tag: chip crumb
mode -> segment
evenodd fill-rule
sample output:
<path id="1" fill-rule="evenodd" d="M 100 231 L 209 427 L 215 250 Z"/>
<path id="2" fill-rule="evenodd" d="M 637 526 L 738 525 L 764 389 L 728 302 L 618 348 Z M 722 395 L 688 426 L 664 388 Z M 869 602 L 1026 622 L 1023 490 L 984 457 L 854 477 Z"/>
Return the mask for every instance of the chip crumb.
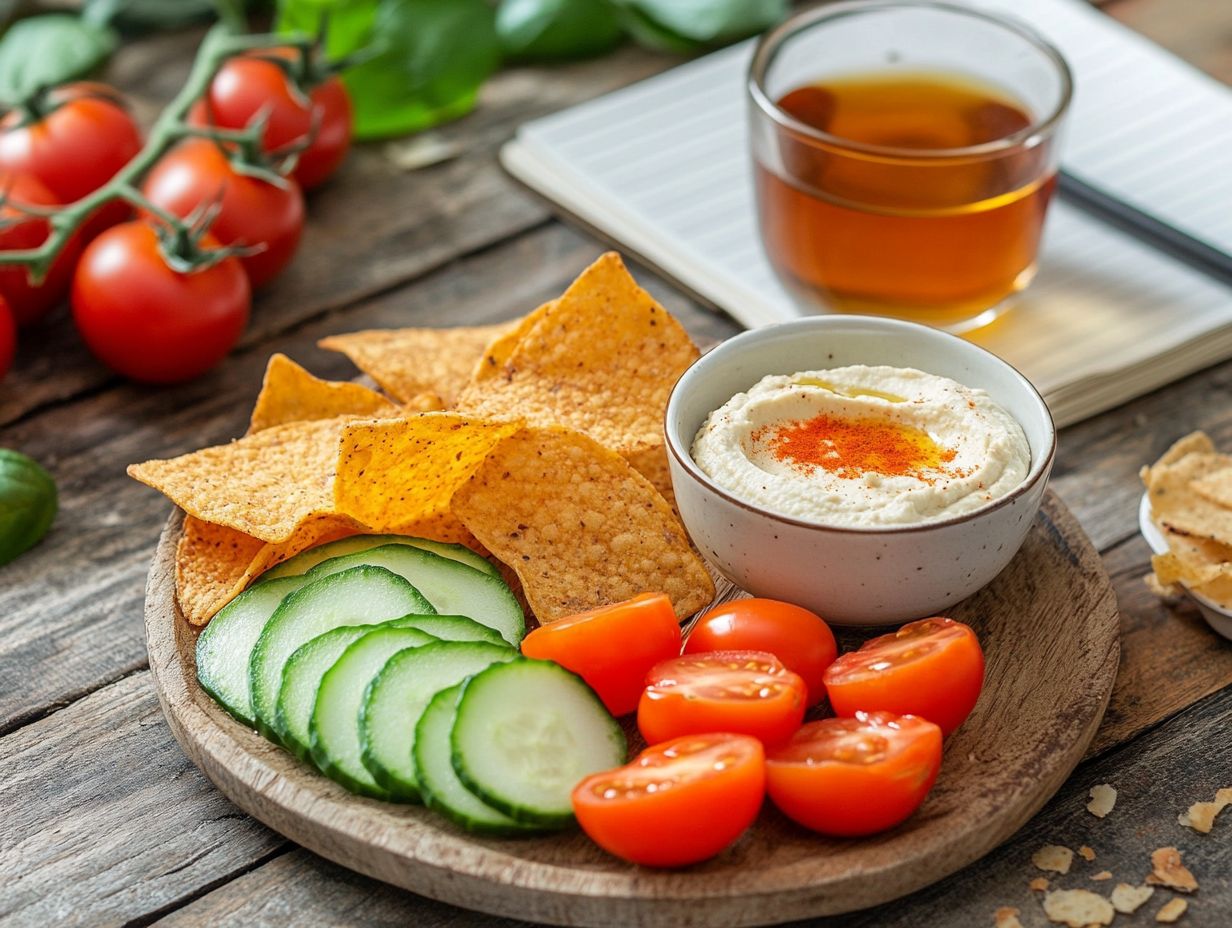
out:
<path id="1" fill-rule="evenodd" d="M 1043 908 L 1050 921 L 1059 924 L 1064 924 L 1072 928 L 1089 928 L 1089 926 L 1105 926 L 1111 924 L 1115 914 L 1112 904 L 1102 896 L 1091 891 L 1083 889 L 1050 891 L 1044 898 Z"/>
<path id="2" fill-rule="evenodd" d="M 994 915 L 994 924 L 995 928 L 1023 928 L 1018 918 L 1019 910 L 1013 907 L 1004 906 L 997 909 Z"/>
<path id="3" fill-rule="evenodd" d="M 1044 845 L 1032 855 L 1032 862 L 1038 869 L 1067 875 L 1072 864 L 1073 852 L 1066 847 L 1054 845 Z"/>
<path id="4" fill-rule="evenodd" d="M 1146 877 L 1146 883 L 1166 886 L 1180 892 L 1194 892 L 1199 886 L 1194 876 L 1181 862 L 1181 853 L 1176 847 L 1161 847 L 1151 853 L 1153 872 Z"/>
<path id="5" fill-rule="evenodd" d="M 1232 804 L 1232 788 L 1225 788 L 1217 791 L 1215 801 L 1200 801 L 1193 804 L 1185 813 L 1181 813 L 1178 817 L 1178 823 L 1202 834 L 1211 833 L 1215 819 L 1225 807 Z"/>
<path id="6" fill-rule="evenodd" d="M 1181 898 L 1172 898 L 1156 913 L 1155 920 L 1160 923 L 1173 923 L 1179 920 L 1187 909 L 1188 904 L 1187 901 Z"/>
<path id="7" fill-rule="evenodd" d="M 1078 854 L 1085 860 L 1089 862 L 1092 861 L 1096 858 L 1096 853 L 1090 846 L 1084 845 L 1078 849 Z"/>
<path id="8" fill-rule="evenodd" d="M 1110 784 L 1100 784 L 1091 788 L 1089 795 L 1090 799 L 1086 808 L 1092 814 L 1101 819 L 1108 815 L 1114 808 L 1117 797 L 1117 791 Z"/>
<path id="9" fill-rule="evenodd" d="M 1105 881 L 1111 879 L 1113 875 L 1110 871 L 1104 870 L 1090 876 L 1091 881 Z"/>
<path id="10" fill-rule="evenodd" d="M 1131 914 L 1148 901 L 1155 891 L 1153 887 L 1147 886 L 1136 886 L 1120 882 L 1111 893 L 1111 902 L 1116 911 L 1125 914 Z"/>
<path id="11" fill-rule="evenodd" d="M 1033 879 L 1029 882 L 1028 886 L 1031 891 L 1044 892 L 1048 890 L 1050 885 L 1048 879 L 1044 877 L 1038 877 Z"/>

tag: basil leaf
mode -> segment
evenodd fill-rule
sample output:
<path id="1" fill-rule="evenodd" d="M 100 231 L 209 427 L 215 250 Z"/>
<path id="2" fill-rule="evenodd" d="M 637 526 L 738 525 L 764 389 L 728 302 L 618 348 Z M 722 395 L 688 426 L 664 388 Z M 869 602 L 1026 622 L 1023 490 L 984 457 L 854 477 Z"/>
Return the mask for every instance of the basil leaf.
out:
<path id="1" fill-rule="evenodd" d="M 414 132 L 464 115 L 474 107 L 481 86 L 500 64 L 501 54 L 492 8 L 483 0 L 382 0 L 376 12 L 371 34 L 379 51 L 374 57 L 345 72 L 343 79 L 351 94 L 354 107 L 356 138 L 371 139 Z"/>
<path id="2" fill-rule="evenodd" d="M 496 26 L 505 54 L 513 58 L 552 59 L 580 58 L 598 55 L 613 49 L 622 39 L 622 28 L 616 9 L 608 0 L 501 0 L 496 16 Z"/>
<path id="3" fill-rule="evenodd" d="M 319 35 L 323 21 L 327 21 L 325 51 L 330 61 L 342 58 L 366 46 L 370 41 L 380 0 L 279 0 L 276 30 L 283 33 L 297 32 L 312 36 Z"/>
<path id="4" fill-rule="evenodd" d="M 53 523 L 58 507 L 56 486 L 51 476 L 32 459 L 16 451 L 0 448 L 0 565 L 6 564 L 41 540 Z"/>
<path id="5" fill-rule="evenodd" d="M 104 63 L 115 49 L 116 37 L 111 30 L 85 22 L 68 14 L 49 14 L 20 20 L 13 24 L 0 40 L 0 100 L 9 104 L 17 103 L 30 97 L 39 90 L 85 76 Z"/>
<path id="6" fill-rule="evenodd" d="M 614 0 L 623 8 L 625 27 L 639 43 L 655 48 L 677 52 L 690 51 L 727 44 L 738 39 L 759 33 L 782 20 L 788 13 L 789 0 Z"/>

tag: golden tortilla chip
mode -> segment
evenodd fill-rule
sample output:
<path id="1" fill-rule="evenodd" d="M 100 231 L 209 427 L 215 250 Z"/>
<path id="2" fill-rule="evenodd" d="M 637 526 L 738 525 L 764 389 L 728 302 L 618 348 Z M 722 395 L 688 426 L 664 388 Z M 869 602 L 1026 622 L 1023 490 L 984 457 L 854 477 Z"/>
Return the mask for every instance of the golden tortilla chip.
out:
<path id="1" fill-rule="evenodd" d="M 504 440 L 453 497 L 453 511 L 495 556 L 516 570 L 531 608 L 542 623 L 650 591 L 667 593 L 681 618 L 703 608 L 714 598 L 714 583 L 670 508 L 654 488 L 619 456 L 583 434 L 561 427 L 523 429 Z"/>
<path id="2" fill-rule="evenodd" d="M 1114 874 L 1107 870 L 1103 870 L 1091 875 L 1089 880 L 1096 881 L 1103 881 L 1110 880 Z"/>
<path id="3" fill-rule="evenodd" d="M 327 337 L 318 342 L 319 347 L 345 354 L 362 371 L 368 374 L 391 396 L 404 404 L 423 392 L 435 392 L 449 405 L 470 380 L 480 358 L 490 342 L 516 327 L 517 322 L 507 322 L 494 325 L 440 329 L 414 328 L 391 330 L 371 330 Z"/>
<path id="4" fill-rule="evenodd" d="M 516 322 L 515 326 L 494 339 L 483 353 L 472 374 L 471 382 L 478 382 L 505 375 L 505 368 L 517 344 L 526 333 L 530 331 L 543 315 L 551 308 L 555 306 L 557 301 L 553 300 L 543 304 Z"/>
<path id="5" fill-rule="evenodd" d="M 1023 928 L 1023 927 L 1017 916 L 1020 914 L 1017 908 L 1008 906 L 998 907 L 994 914 L 994 928 Z"/>
<path id="6" fill-rule="evenodd" d="M 424 392 L 413 397 L 403 405 L 402 411 L 411 413 L 439 411 L 445 409 L 445 404 L 438 394 L 431 392 Z"/>
<path id="7" fill-rule="evenodd" d="M 1188 906 L 1188 902 L 1180 898 L 1173 898 L 1164 904 L 1156 914 L 1155 921 L 1159 923 L 1174 923 L 1179 920 L 1186 911 Z"/>
<path id="8" fill-rule="evenodd" d="M 1232 509 L 1224 507 L 1197 492 L 1196 485 L 1205 478 L 1232 467 L 1232 459 L 1224 455 L 1191 453 L 1171 464 L 1154 466 L 1148 469 L 1147 484 L 1153 520 L 1160 525 L 1182 534 L 1212 539 L 1223 544 L 1232 544 Z"/>
<path id="9" fill-rule="evenodd" d="M 1183 825 L 1203 834 L 1210 833 L 1218 816 L 1227 806 L 1232 805 L 1232 787 L 1218 790 L 1214 801 L 1199 801 L 1190 806 L 1186 813 L 1181 813 L 1178 819 L 1179 824 Z"/>
<path id="10" fill-rule="evenodd" d="M 565 425 L 626 456 L 653 483 L 665 489 L 662 422 L 668 396 L 678 378 L 700 355 L 685 330 L 631 277 L 618 255 L 608 252 L 582 273 L 561 298 L 531 314 L 538 317 L 516 342 L 499 375 L 471 383 L 457 398 L 456 408 L 467 413 L 497 418 L 520 418 L 535 426 Z"/>
<path id="11" fill-rule="evenodd" d="M 1125 914 L 1132 914 L 1154 895 L 1154 888 L 1149 886 L 1136 886 L 1120 882 L 1111 893 L 1111 902 L 1116 911 Z"/>
<path id="12" fill-rule="evenodd" d="M 153 460 L 129 466 L 127 474 L 167 496 L 188 514 L 216 525 L 228 527 L 261 540 L 276 543 L 289 540 L 300 525 L 315 515 L 334 512 L 333 479 L 343 427 L 354 419 L 342 418 L 295 422 L 271 427 L 224 445 L 210 447 L 168 460 Z"/>
<path id="13" fill-rule="evenodd" d="M 1091 814 L 1102 819 L 1114 809 L 1117 798 L 1117 790 L 1109 784 L 1098 784 L 1089 790 L 1089 801 L 1086 807 Z"/>
<path id="14" fill-rule="evenodd" d="M 1232 466 L 1207 474 L 1206 476 L 1193 481 L 1192 486 L 1193 490 L 1207 500 L 1225 509 L 1232 510 Z"/>
<path id="15" fill-rule="evenodd" d="M 1044 912 L 1051 922 L 1067 925 L 1071 928 L 1089 928 L 1096 925 L 1103 926 L 1111 924 L 1115 916 L 1115 911 L 1111 903 L 1100 895 L 1085 889 L 1054 890 L 1046 894 L 1043 903 Z"/>
<path id="16" fill-rule="evenodd" d="M 1161 847 L 1152 852 L 1151 858 L 1153 870 L 1144 881 L 1149 884 L 1166 886 L 1176 891 L 1188 893 L 1195 891 L 1198 887 L 1197 881 L 1191 872 L 1183 865 L 1181 852 L 1176 847 Z"/>
<path id="17" fill-rule="evenodd" d="M 1044 845 L 1032 855 L 1032 862 L 1038 869 L 1067 875 L 1072 864 L 1073 852 L 1068 847 L 1052 845 Z"/>
<path id="18" fill-rule="evenodd" d="M 1195 431 L 1176 441 L 1160 458 L 1156 466 L 1174 464 L 1190 454 L 1216 454 L 1216 449 L 1211 439 L 1205 432 Z"/>
<path id="19" fill-rule="evenodd" d="M 291 422 L 334 418 L 347 415 L 373 417 L 397 415 L 400 407 L 376 392 L 356 383 L 327 381 L 316 377 L 281 353 L 276 353 L 269 359 L 262 387 L 252 414 L 248 435 L 270 427 Z"/>
<path id="20" fill-rule="evenodd" d="M 499 423 L 465 417 L 449 411 L 413 415 L 404 419 L 350 423 L 342 434 L 332 501 L 337 510 L 358 519 L 374 531 L 417 534 L 443 541 L 474 542 L 473 537 L 451 513 L 450 500 L 455 492 L 504 438 L 518 430 L 518 423 Z"/>
<path id="21" fill-rule="evenodd" d="M 1028 888 L 1032 891 L 1044 892 L 1048 890 L 1050 885 L 1048 879 L 1044 877 L 1037 877 L 1028 882 Z"/>
<path id="22" fill-rule="evenodd" d="M 1088 862 L 1092 861 L 1096 859 L 1096 853 L 1090 846 L 1082 845 L 1078 850 L 1078 855 Z"/>

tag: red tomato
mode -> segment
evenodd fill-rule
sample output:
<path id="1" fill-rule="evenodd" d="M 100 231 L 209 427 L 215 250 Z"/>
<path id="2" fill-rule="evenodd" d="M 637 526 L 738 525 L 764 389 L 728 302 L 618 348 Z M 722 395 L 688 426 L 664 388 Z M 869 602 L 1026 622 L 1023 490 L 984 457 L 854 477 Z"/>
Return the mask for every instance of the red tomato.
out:
<path id="1" fill-rule="evenodd" d="M 541 626 L 525 637 L 521 646 L 524 656 L 553 661 L 581 676 L 596 692 L 613 715 L 620 716 L 636 711 L 647 673 L 656 663 L 680 654 L 681 632 L 671 601 L 666 595 L 646 593 L 624 602 L 602 607 Z"/>
<path id="2" fill-rule="evenodd" d="M 921 719 L 884 712 L 857 712 L 854 718 L 832 718 L 806 724 L 784 745 L 767 755 L 767 788 L 772 801 L 789 817 L 803 826 L 828 835 L 857 836 L 872 834 L 902 822 L 918 808 L 936 780 L 942 757 L 942 733 L 935 724 Z"/>
<path id="3" fill-rule="evenodd" d="M 720 731 L 751 735 L 769 746 L 785 741 L 800 726 L 806 706 L 807 688 L 801 677 L 787 670 L 772 653 L 755 651 L 726 651 L 681 656 L 655 665 L 646 677 L 647 684 L 638 706 L 638 727 L 649 745 L 686 735 Z"/>
<path id="4" fill-rule="evenodd" d="M 983 684 L 984 657 L 972 628 L 947 618 L 937 617 L 909 623 L 896 632 L 869 640 L 860 649 L 840 656 L 825 673 L 825 685 L 835 714 L 848 717 L 860 709 L 868 711 L 881 710 L 923 717 L 937 724 L 946 736 L 960 726 L 976 704 Z"/>
<path id="5" fill-rule="evenodd" d="M 187 217 L 199 207 L 205 207 L 221 195 L 221 208 L 209 231 L 223 245 L 265 245 L 264 251 L 240 259 L 254 289 L 269 282 L 290 262 L 297 248 L 305 217 L 303 196 L 297 183 L 288 178 L 284 187 L 237 172 L 217 145 L 206 139 L 189 139 L 176 146 L 161 159 L 146 178 L 142 190 L 152 203 L 178 216 Z"/>
<path id="6" fill-rule="evenodd" d="M 731 845 L 754 821 L 762 805 L 765 792 L 764 750 L 760 742 L 746 735 L 704 734 L 684 737 L 646 749 L 626 766 L 587 777 L 573 790 L 572 803 L 578 822 L 588 836 L 607 851 L 632 863 L 658 867 L 684 866 L 712 857 Z"/>
<path id="7" fill-rule="evenodd" d="M 19 110 L 10 110 L 0 121 L 0 171 L 31 175 L 41 181 L 61 204 L 80 199 L 105 184 L 141 150 L 142 142 L 139 130 L 119 93 L 106 85 L 91 83 L 73 83 L 51 90 L 48 96 L 49 112 L 36 122 L 24 124 Z"/>
<path id="8" fill-rule="evenodd" d="M 0 295 L 5 299 L 16 323 L 23 326 L 35 322 L 49 311 L 66 293 L 74 265 L 80 251 L 80 236 L 74 236 L 69 241 L 42 281 L 37 285 L 32 283 L 25 267 L 18 265 L 0 265 Z M 0 210 L 0 251 L 24 250 L 39 247 L 51 233 L 48 220 L 23 214 L 18 207 L 23 204 L 40 207 L 59 206 L 59 201 L 40 181 L 30 175 L 17 175 L 0 180 L 7 190 L 7 202 Z"/>
<path id="9" fill-rule="evenodd" d="M 298 53 L 291 48 L 265 50 L 234 58 L 225 63 L 214 78 L 207 95 L 190 113 L 190 123 L 230 129 L 243 129 L 260 113 L 268 111 L 263 147 L 268 151 L 276 151 L 307 137 L 316 128 L 312 141 L 299 155 L 293 175 L 306 191 L 326 181 L 341 164 L 349 149 L 353 122 L 351 102 L 345 87 L 337 77 L 330 77 L 309 90 L 307 106 L 294 90 L 282 68 L 267 59 L 272 55 L 290 58 Z"/>
<path id="10" fill-rule="evenodd" d="M 6 302 L 0 296 L 0 381 L 7 373 L 15 356 L 16 342 L 16 325 Z"/>
<path id="11" fill-rule="evenodd" d="M 703 615 L 689 636 L 684 648 L 685 654 L 724 650 L 756 650 L 771 652 L 790 670 L 800 675 L 807 685 L 809 706 L 825 698 L 823 672 L 836 659 L 837 647 L 834 636 L 827 624 L 817 615 L 799 606 L 774 600 L 752 598 L 732 601 L 716 607 Z"/>
<path id="12" fill-rule="evenodd" d="M 174 383 L 197 377 L 221 361 L 239 339 L 247 322 L 251 300 L 249 283 L 237 259 L 229 256 L 211 267 L 185 274 L 171 269 L 163 258 L 155 229 L 141 220 L 115 225 L 96 238 L 84 251 L 73 279 L 71 302 L 75 321 L 89 349 L 109 366 L 134 380 L 157 383 Z M 207 236 L 203 243 L 206 248 L 219 246 Z"/>

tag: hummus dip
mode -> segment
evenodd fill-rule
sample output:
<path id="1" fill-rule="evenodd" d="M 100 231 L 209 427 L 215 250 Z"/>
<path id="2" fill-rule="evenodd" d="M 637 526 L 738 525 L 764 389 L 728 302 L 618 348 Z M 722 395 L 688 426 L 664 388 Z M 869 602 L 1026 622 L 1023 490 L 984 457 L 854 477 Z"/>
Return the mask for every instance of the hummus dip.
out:
<path id="1" fill-rule="evenodd" d="M 1029 446 L 1018 422 L 983 391 L 911 368 L 853 366 L 768 376 L 711 413 L 694 440 L 691 456 L 710 478 L 737 497 L 777 513 L 822 524 L 856 527 L 911 525 L 971 512 L 1011 492 L 1024 481 L 1030 466 Z"/>

